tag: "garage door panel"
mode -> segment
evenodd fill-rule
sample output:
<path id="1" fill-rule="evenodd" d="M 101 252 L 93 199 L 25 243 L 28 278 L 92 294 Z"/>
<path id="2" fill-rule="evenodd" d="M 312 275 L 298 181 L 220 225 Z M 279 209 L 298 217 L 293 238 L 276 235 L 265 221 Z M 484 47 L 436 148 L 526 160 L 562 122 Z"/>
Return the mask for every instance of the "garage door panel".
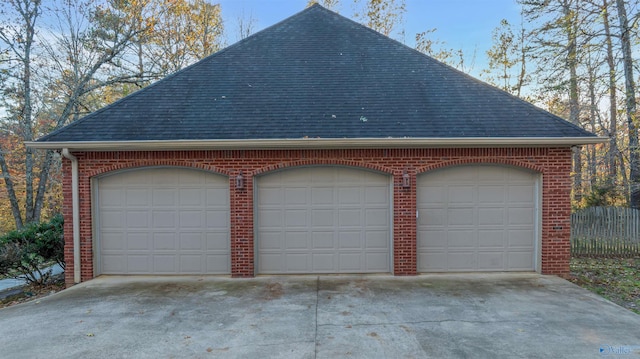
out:
<path id="1" fill-rule="evenodd" d="M 122 255 L 124 254 L 120 252 L 110 254 L 108 253 L 102 253 L 103 269 L 106 273 L 121 271 L 121 269 L 126 267 L 126 261 L 127 257 Z"/>
<path id="2" fill-rule="evenodd" d="M 532 203 L 535 199 L 535 190 L 530 185 L 524 184 L 522 185 L 510 185 L 508 188 L 508 192 L 510 203 Z"/>
<path id="3" fill-rule="evenodd" d="M 336 167 L 307 167 L 284 170 L 258 177 L 256 181 L 257 195 L 257 236 L 258 272 L 263 273 L 352 273 L 390 271 L 389 259 L 382 261 L 380 253 L 390 258 L 390 177 L 357 169 Z M 298 201 L 288 201 L 283 194 L 292 187 L 305 189 L 297 195 Z M 281 234 L 293 230 L 300 232 L 300 242 L 291 241 Z M 382 263 L 368 265 L 366 258 L 371 253 L 371 262 L 379 259 Z M 344 262 L 343 256 L 352 258 L 351 263 Z M 281 209 L 277 213 L 274 208 Z"/>
<path id="4" fill-rule="evenodd" d="M 230 249 L 230 244 L 228 239 L 228 235 L 226 231 L 222 232 L 221 231 L 217 232 L 206 232 L 206 237 L 205 248 L 207 251 L 207 253 L 218 255 L 218 256 L 222 254 L 227 255 Z"/>
<path id="5" fill-rule="evenodd" d="M 124 212 L 125 216 L 124 221 L 126 228 L 149 228 L 149 213 L 144 210 L 126 210 L 125 208 Z"/>
<path id="6" fill-rule="evenodd" d="M 469 226 L 473 226 L 475 222 L 475 212 L 473 208 L 450 208 L 447 212 L 447 222 L 449 226 L 458 226 L 462 225 Z"/>
<path id="7" fill-rule="evenodd" d="M 327 253 L 314 253 L 310 256 L 312 256 L 312 264 L 311 271 L 314 272 L 331 273 L 336 266 L 335 260 L 335 256 L 333 252 L 329 252 Z"/>
<path id="8" fill-rule="evenodd" d="M 425 185 L 421 187 L 421 190 L 417 194 L 417 202 L 420 203 L 428 204 L 428 206 L 436 207 L 443 204 L 447 198 L 446 193 L 446 188 L 440 185 L 433 185 L 431 186 Z"/>
<path id="9" fill-rule="evenodd" d="M 360 252 L 348 253 L 350 252 L 342 252 L 338 254 L 339 262 L 339 270 L 342 272 L 354 272 L 363 271 L 365 268 L 362 262 L 363 262 L 362 253 Z"/>
<path id="10" fill-rule="evenodd" d="M 502 271 L 506 269 L 504 262 L 505 251 L 496 251 L 492 252 L 488 251 L 482 251 L 478 253 L 477 260 L 477 268 L 480 269 L 490 271 Z"/>
<path id="11" fill-rule="evenodd" d="M 204 236 L 204 233 L 200 232 L 193 233 L 185 232 L 184 231 L 179 234 L 179 238 L 178 242 L 180 250 L 191 250 L 204 252 L 207 249 L 205 245 L 206 239 Z"/>
<path id="12" fill-rule="evenodd" d="M 332 231 L 323 232 L 319 231 L 314 231 L 311 233 L 312 237 L 312 249 L 330 249 L 335 248 L 336 244 L 334 242 L 334 232 Z"/>
<path id="13" fill-rule="evenodd" d="M 494 230 L 488 229 L 490 230 L 484 230 L 482 229 L 478 231 L 478 247 L 480 248 L 495 247 L 504 248 L 506 243 L 505 236 L 505 229 Z"/>
<path id="14" fill-rule="evenodd" d="M 152 193 L 152 206 L 162 207 L 166 206 L 169 207 L 173 207 L 177 205 L 176 201 L 178 196 L 177 196 L 175 188 L 164 188 L 160 189 L 153 189 L 151 193 Z"/>
<path id="15" fill-rule="evenodd" d="M 326 171 L 316 171 L 312 173 L 303 171 L 297 171 L 296 172 L 294 168 L 291 172 L 287 171 L 283 171 L 282 175 L 282 179 L 289 182 L 291 177 L 295 180 L 296 176 L 300 176 L 297 178 L 305 178 L 305 183 L 309 183 L 309 178 L 314 187 L 325 185 L 329 183 L 334 183 L 340 174 L 334 172 Z M 349 175 L 345 175 L 340 182 L 343 183 L 348 183 L 349 179 Z"/>
<path id="16" fill-rule="evenodd" d="M 230 268 L 230 257 L 225 253 L 223 254 L 212 254 L 206 255 L 206 273 L 222 273 L 226 271 Z"/>
<path id="17" fill-rule="evenodd" d="M 268 208 L 270 209 L 263 208 L 258 219 L 258 224 L 260 228 L 270 229 L 273 228 L 281 229 L 284 222 L 284 215 L 282 210 L 278 208 L 279 209 L 274 209 Z"/>
<path id="18" fill-rule="evenodd" d="M 478 199 L 479 203 L 492 204 L 503 205 L 505 201 L 505 191 L 504 186 L 484 185 L 478 185 Z"/>
<path id="19" fill-rule="evenodd" d="M 127 233 L 126 243 L 124 240 L 124 236 L 120 236 L 123 238 L 122 244 L 127 243 L 122 249 L 133 250 L 146 250 L 149 248 L 151 241 L 151 234 L 147 232 L 131 232 L 131 231 Z"/>
<path id="20" fill-rule="evenodd" d="M 367 249 L 375 250 L 388 251 L 388 240 L 389 242 L 388 233 L 386 230 L 380 230 L 378 231 L 374 230 L 370 230 L 365 233 L 366 236 L 365 245 Z"/>
<path id="21" fill-rule="evenodd" d="M 339 226 L 344 227 L 362 227 L 362 218 L 361 220 L 362 210 L 360 209 L 340 209 L 338 212 L 338 220 Z M 332 214 L 335 210 L 331 210 Z"/>
<path id="22" fill-rule="evenodd" d="M 203 267 L 204 263 L 205 256 L 201 254 L 183 254 L 179 256 L 180 272 L 190 272 L 195 273 L 204 271 Z"/>
<path id="23" fill-rule="evenodd" d="M 390 219 L 389 216 L 388 209 L 384 208 L 375 208 L 373 209 L 367 209 L 363 212 L 365 212 L 365 225 L 369 228 L 373 227 L 377 227 L 388 228 Z"/>
<path id="24" fill-rule="evenodd" d="M 178 224 L 178 218 L 179 213 L 174 210 L 155 210 L 151 212 L 152 218 L 152 222 L 153 228 L 160 228 L 171 229 L 175 230 Z"/>
<path id="25" fill-rule="evenodd" d="M 218 208 L 222 209 L 226 211 L 228 210 L 229 197 L 229 193 L 228 188 L 207 188 L 204 193 L 205 193 L 205 205 L 209 208 Z M 212 185 L 211 183 L 206 185 Z"/>
<path id="26" fill-rule="evenodd" d="M 282 202 L 283 194 L 283 190 L 279 188 L 260 188 L 260 195 L 258 198 L 258 204 L 265 206 L 274 206 L 272 205 L 280 206 Z"/>
<path id="27" fill-rule="evenodd" d="M 386 194 L 388 192 L 388 188 L 379 186 L 373 186 L 365 188 L 365 197 L 364 199 L 366 204 L 371 205 L 379 205 L 384 207 L 388 206 L 389 200 Z"/>
<path id="28" fill-rule="evenodd" d="M 529 270 L 534 265 L 532 257 L 530 255 L 530 251 L 523 251 L 521 252 L 513 251 L 508 254 L 508 264 L 509 268 L 513 268 L 515 270 Z"/>
<path id="29" fill-rule="evenodd" d="M 422 267 L 420 268 L 424 271 L 429 272 L 443 272 L 448 270 L 447 265 L 447 255 L 446 251 L 431 250 L 429 253 L 419 252 L 417 257 L 418 263 L 421 263 Z"/>
<path id="30" fill-rule="evenodd" d="M 283 188 L 284 196 L 284 205 L 304 205 L 307 201 L 307 197 L 306 199 L 307 194 L 305 188 Z"/>
<path id="31" fill-rule="evenodd" d="M 511 225 L 528 225 L 533 226 L 535 218 L 534 213 L 534 209 L 529 207 L 530 208 L 518 208 L 510 207 L 508 210 L 508 223 Z"/>
<path id="32" fill-rule="evenodd" d="M 127 196 L 122 196 L 122 189 L 114 188 L 106 188 L 100 192 L 99 200 L 101 204 L 107 208 L 111 207 L 120 208 L 124 205 L 124 201 L 128 200 L 130 198 Z"/>
<path id="33" fill-rule="evenodd" d="M 308 237 L 307 239 L 308 234 L 306 231 L 302 232 L 292 231 L 287 231 L 285 235 L 285 242 L 286 248 L 295 250 L 300 249 L 309 249 Z"/>
<path id="34" fill-rule="evenodd" d="M 119 210 L 105 210 L 101 212 L 101 224 L 103 229 L 122 229 L 125 224 L 125 217 L 123 212 Z"/>
<path id="35" fill-rule="evenodd" d="M 201 210 L 179 210 L 179 227 L 182 229 L 194 229 L 192 228 L 198 229 L 205 228 L 206 224 L 206 213 Z"/>
<path id="36" fill-rule="evenodd" d="M 282 231 L 263 231 L 261 234 L 261 239 L 258 243 L 258 250 L 265 254 L 267 251 L 276 250 L 280 250 L 284 249 L 283 237 L 284 235 Z"/>
<path id="37" fill-rule="evenodd" d="M 531 237 L 534 236 L 534 231 L 528 228 L 523 229 L 512 229 L 508 231 L 508 243 L 510 247 L 520 247 L 533 248 L 533 243 L 531 243 Z"/>
<path id="38" fill-rule="evenodd" d="M 334 209 L 313 209 L 309 212 L 311 212 L 311 227 L 315 229 L 319 227 L 322 228 L 330 227 L 333 228 L 334 226 Z"/>
<path id="39" fill-rule="evenodd" d="M 147 204 L 150 196 L 149 191 L 145 188 L 130 188 L 125 190 L 125 196 L 121 195 L 122 190 L 109 190 L 104 195 L 101 203 L 106 206 L 115 206 L 119 207 L 123 204 L 134 207 L 137 206 L 143 206 Z M 110 203 L 113 199 L 118 203 Z M 125 201 L 122 204 L 122 198 Z M 109 195 L 113 198 L 108 198 Z"/>
<path id="40" fill-rule="evenodd" d="M 133 274 L 142 274 L 149 273 L 152 269 L 152 265 L 151 258 L 146 255 L 147 254 L 141 255 L 137 255 L 134 252 L 126 256 L 126 266 L 128 273 Z"/>
<path id="41" fill-rule="evenodd" d="M 484 208 L 479 208 L 478 213 L 478 226 L 488 225 L 492 225 L 501 226 L 505 224 L 505 208 L 490 208 L 482 207 Z"/>
<path id="42" fill-rule="evenodd" d="M 486 271 L 535 270 L 535 258 L 537 191 L 537 174 L 516 168 L 488 165 L 473 165 L 447 168 L 418 176 L 417 205 L 419 213 L 418 226 L 418 266 L 420 272 L 449 271 Z"/>
<path id="43" fill-rule="evenodd" d="M 170 233 L 160 232 L 158 233 L 154 233 L 152 237 L 152 241 L 151 250 L 148 252 L 159 250 L 174 250 L 178 248 L 176 233 Z M 144 247 L 148 250 L 149 246 Z"/>
<path id="44" fill-rule="evenodd" d="M 309 263 L 310 259 L 307 253 L 306 252 L 302 253 L 285 253 L 285 267 L 286 272 L 293 273 L 303 273 L 309 271 L 310 268 Z"/>
<path id="45" fill-rule="evenodd" d="M 178 260 L 177 256 L 172 253 L 170 254 L 156 254 L 152 257 L 153 265 L 153 272 L 157 274 L 174 274 L 179 272 L 178 267 Z"/>
<path id="46" fill-rule="evenodd" d="M 310 192 L 311 192 L 311 202 L 317 205 L 326 205 L 330 206 L 333 204 L 334 192 L 334 188 L 321 187 L 319 188 L 312 188 Z M 353 198 L 352 191 L 344 191 L 348 193 L 343 193 L 339 188 L 340 198 L 349 203 L 350 197 Z M 307 200 L 306 196 L 302 196 L 300 205 L 306 206 Z M 302 190 L 306 192 L 306 189 L 302 189 Z"/>
<path id="47" fill-rule="evenodd" d="M 339 204 L 344 205 L 359 205 L 362 201 L 361 196 L 361 192 L 359 188 L 337 188 L 339 194 L 338 198 Z M 325 194 L 324 203 L 328 204 L 333 205 L 334 198 L 331 191 L 330 193 Z"/>
<path id="48" fill-rule="evenodd" d="M 447 238 L 446 245 L 450 248 L 463 248 L 474 247 L 477 245 L 473 230 L 469 229 L 459 229 L 457 230 L 449 230 L 447 234 Z"/>
<path id="49" fill-rule="evenodd" d="M 366 270 L 373 272 L 383 272 L 387 270 L 390 266 L 389 260 L 390 261 L 388 253 L 386 251 L 382 251 L 379 253 L 372 253 L 370 252 L 366 253 Z"/>
<path id="50" fill-rule="evenodd" d="M 270 251 L 262 251 L 261 254 L 261 259 L 259 263 L 258 262 L 260 272 L 266 273 L 283 272 L 283 266 L 285 254 L 280 252 L 275 253 Z"/>
<path id="51" fill-rule="evenodd" d="M 116 232 L 109 231 L 105 231 L 101 234 L 101 238 L 104 239 L 105 243 L 102 247 L 104 251 L 120 250 L 124 250 L 126 247 L 124 238 L 124 234 L 120 231 L 114 231 Z"/>
<path id="52" fill-rule="evenodd" d="M 339 242 L 337 248 L 341 250 L 358 250 L 362 248 L 362 240 L 360 231 L 351 231 L 353 232 L 345 231 L 341 231 L 339 234 Z"/>
<path id="53" fill-rule="evenodd" d="M 226 232 L 229 227 L 229 218 L 227 210 L 207 210 L 205 215 L 206 217 L 206 229 L 215 229 Z"/>
<path id="54" fill-rule="evenodd" d="M 446 209 L 444 208 L 436 209 L 438 208 L 424 208 L 419 211 L 418 224 L 421 226 L 430 226 L 431 229 L 434 226 L 441 226 L 445 225 L 445 219 L 447 218 L 446 213 Z"/>
<path id="55" fill-rule="evenodd" d="M 463 252 L 449 251 L 447 255 L 447 262 L 446 266 L 448 271 L 472 271 L 476 269 L 476 265 L 477 261 L 476 257 L 476 253 L 472 251 Z"/>
<path id="56" fill-rule="evenodd" d="M 228 178 L 206 172 L 181 168 L 146 168 L 119 173 L 101 178 L 97 182 L 97 205 L 99 274 L 208 274 L 229 273 L 229 213 Z M 216 264 L 209 264 L 207 258 L 216 258 Z M 121 249 L 117 254 L 113 250 L 114 246 Z M 105 196 L 114 196 L 116 199 L 106 199 Z"/>
<path id="57" fill-rule="evenodd" d="M 187 206 L 200 207 L 204 204 L 202 202 L 205 198 L 203 197 L 201 189 L 197 188 L 189 188 L 185 189 L 180 189 L 178 193 L 179 193 L 178 197 L 180 206 Z"/>
<path id="58" fill-rule="evenodd" d="M 306 228 L 308 224 L 307 221 L 307 217 L 308 215 L 306 210 L 302 209 L 296 209 L 292 210 L 284 210 L 284 225 L 288 228 Z"/>
<path id="59" fill-rule="evenodd" d="M 460 174 L 466 175 L 472 177 L 473 181 L 477 179 L 479 183 L 489 182 L 500 183 L 504 183 L 510 179 L 517 179 L 522 177 L 518 174 L 511 175 L 510 170 L 506 167 L 491 166 L 491 171 L 486 169 L 490 167 L 476 166 L 468 166 L 466 169 L 465 166 L 460 166 Z"/>
<path id="60" fill-rule="evenodd" d="M 430 250 L 438 249 L 442 249 L 446 248 L 448 241 L 447 237 L 447 233 L 443 230 L 420 230 L 418 233 L 418 237 L 424 240 L 428 240 Z"/>
<path id="61" fill-rule="evenodd" d="M 448 203 L 461 205 L 464 204 L 473 204 L 475 197 L 475 188 L 471 185 L 452 185 L 448 187 Z"/>

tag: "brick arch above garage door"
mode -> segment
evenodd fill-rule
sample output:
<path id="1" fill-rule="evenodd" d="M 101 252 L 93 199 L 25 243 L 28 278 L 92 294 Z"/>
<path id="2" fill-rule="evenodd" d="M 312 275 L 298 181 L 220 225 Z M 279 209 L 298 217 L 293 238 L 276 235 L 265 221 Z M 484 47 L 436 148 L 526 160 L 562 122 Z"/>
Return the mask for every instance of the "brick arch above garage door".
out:
<path id="1" fill-rule="evenodd" d="M 477 164 L 442 168 L 421 174 L 417 182 L 418 236 L 418 272 L 477 271 L 532 271 L 537 269 L 539 238 L 539 173 L 515 167 L 485 164 Z"/>
<path id="2" fill-rule="evenodd" d="M 97 274 L 226 274 L 230 272 L 229 219 L 229 182 L 228 177 L 199 170 L 181 167 L 148 167 L 120 171 L 96 178 L 94 182 L 94 204 L 97 241 Z"/>
<path id="3" fill-rule="evenodd" d="M 256 177 L 256 228 L 257 272 L 265 274 L 292 273 L 363 273 L 391 271 L 391 181 L 390 176 L 357 168 L 333 166 L 311 166 L 290 168 Z"/>

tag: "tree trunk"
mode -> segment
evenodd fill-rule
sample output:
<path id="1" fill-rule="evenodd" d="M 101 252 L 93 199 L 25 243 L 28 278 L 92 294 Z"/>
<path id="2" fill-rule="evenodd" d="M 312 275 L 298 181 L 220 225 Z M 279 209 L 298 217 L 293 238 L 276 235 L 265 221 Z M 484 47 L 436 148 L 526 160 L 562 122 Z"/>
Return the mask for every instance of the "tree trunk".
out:
<path id="1" fill-rule="evenodd" d="M 11 178 L 8 166 L 4 156 L 4 150 L 0 149 L 0 169 L 1 169 L 11 207 L 12 212 L 15 222 L 17 229 L 21 229 L 24 225 L 20 211 L 20 206 L 16 196 L 13 182 Z"/>
<path id="2" fill-rule="evenodd" d="M 598 115 L 598 105 L 597 101 L 596 88 L 595 88 L 597 79 L 596 70 L 590 58 L 587 61 L 587 66 L 589 74 L 589 79 L 588 86 L 590 107 L 589 105 L 589 114 L 590 130 L 594 132 L 596 131 L 596 119 Z M 588 160 L 587 171 L 589 176 L 588 180 L 592 190 L 597 182 L 596 163 L 596 148 L 593 144 L 587 147 Z"/>
<path id="3" fill-rule="evenodd" d="M 569 108 L 570 112 L 569 117 L 570 122 L 580 127 L 579 115 L 580 113 L 578 88 L 577 61 L 577 37 L 578 29 L 577 18 L 575 10 L 571 8 L 572 2 L 567 1 L 563 3 L 563 8 L 565 27 L 567 38 L 567 55 L 566 59 L 570 77 L 569 80 Z M 573 198 L 575 202 L 580 202 L 582 198 L 582 169 L 581 146 L 575 146 L 573 152 Z"/>
<path id="4" fill-rule="evenodd" d="M 607 64 L 609 69 L 608 78 L 610 109 L 609 113 L 610 123 L 608 134 L 610 138 L 609 143 L 609 149 L 606 160 L 607 160 L 608 176 L 607 180 L 611 186 L 615 186 L 617 182 L 617 167 L 616 160 L 618 156 L 617 135 L 617 97 L 616 74 L 616 66 L 613 51 L 612 38 L 610 28 L 608 11 L 609 7 L 607 0 L 603 0 L 603 9 L 602 14 L 605 33 L 605 38 L 607 58 Z"/>
<path id="5" fill-rule="evenodd" d="M 42 208 L 44 204 L 44 199 L 47 186 L 49 178 L 49 174 L 51 166 L 53 159 L 53 150 L 47 150 L 45 156 L 41 169 L 39 176 L 38 188 L 35 199 L 34 211 L 33 216 L 37 219 L 41 218 Z"/>
<path id="6" fill-rule="evenodd" d="M 636 104 L 635 93 L 635 84 L 633 74 L 633 62 L 630 38 L 630 29 L 624 0 L 616 0 L 621 36 L 622 57 L 624 70 L 625 82 L 626 108 L 626 116 L 628 128 L 629 146 L 629 166 L 630 208 L 640 208 L 640 155 L 638 152 L 638 131 L 635 119 Z"/>

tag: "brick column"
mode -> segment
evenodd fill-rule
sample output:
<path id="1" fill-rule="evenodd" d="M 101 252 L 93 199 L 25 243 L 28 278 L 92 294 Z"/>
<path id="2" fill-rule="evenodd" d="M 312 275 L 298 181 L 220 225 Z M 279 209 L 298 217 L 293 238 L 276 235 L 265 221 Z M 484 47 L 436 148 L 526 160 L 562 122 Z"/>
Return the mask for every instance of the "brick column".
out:
<path id="1" fill-rule="evenodd" d="M 410 188 L 404 188 L 403 181 L 404 168 L 394 170 L 393 193 L 393 241 L 394 275 L 417 275 L 416 242 L 416 181 L 416 176 L 413 170 L 409 169 L 408 173 L 410 180 Z"/>
<path id="2" fill-rule="evenodd" d="M 244 179 L 244 188 L 236 188 L 236 178 L 240 171 L 238 170 L 233 172 L 230 178 L 230 208 L 231 216 L 230 220 L 231 272 L 232 277 L 253 277 L 255 272 L 254 265 L 254 244 L 253 209 L 253 176 L 249 174 L 246 170 L 242 171 Z"/>

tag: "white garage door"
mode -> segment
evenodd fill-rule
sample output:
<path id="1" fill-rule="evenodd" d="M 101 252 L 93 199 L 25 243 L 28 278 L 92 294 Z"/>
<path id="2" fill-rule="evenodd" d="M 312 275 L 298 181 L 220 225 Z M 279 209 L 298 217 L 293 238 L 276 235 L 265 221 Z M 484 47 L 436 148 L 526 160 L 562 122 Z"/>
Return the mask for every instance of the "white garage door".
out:
<path id="1" fill-rule="evenodd" d="M 537 174 L 511 167 L 480 165 L 448 168 L 425 173 L 418 177 L 417 199 L 418 213 L 418 271 L 425 272 L 468 271 L 535 271 L 536 261 Z"/>
<path id="2" fill-rule="evenodd" d="M 338 167 L 304 167 L 280 171 L 260 177 L 257 182 L 257 248 L 259 273 L 345 273 L 390 272 L 390 180 L 389 176 L 358 169 Z"/>
<path id="3" fill-rule="evenodd" d="M 98 179 L 96 196 L 98 244 L 98 274 L 221 274 L 230 272 L 229 227 L 229 182 L 227 177 L 197 170 L 177 168 L 146 168 L 117 173 Z"/>

